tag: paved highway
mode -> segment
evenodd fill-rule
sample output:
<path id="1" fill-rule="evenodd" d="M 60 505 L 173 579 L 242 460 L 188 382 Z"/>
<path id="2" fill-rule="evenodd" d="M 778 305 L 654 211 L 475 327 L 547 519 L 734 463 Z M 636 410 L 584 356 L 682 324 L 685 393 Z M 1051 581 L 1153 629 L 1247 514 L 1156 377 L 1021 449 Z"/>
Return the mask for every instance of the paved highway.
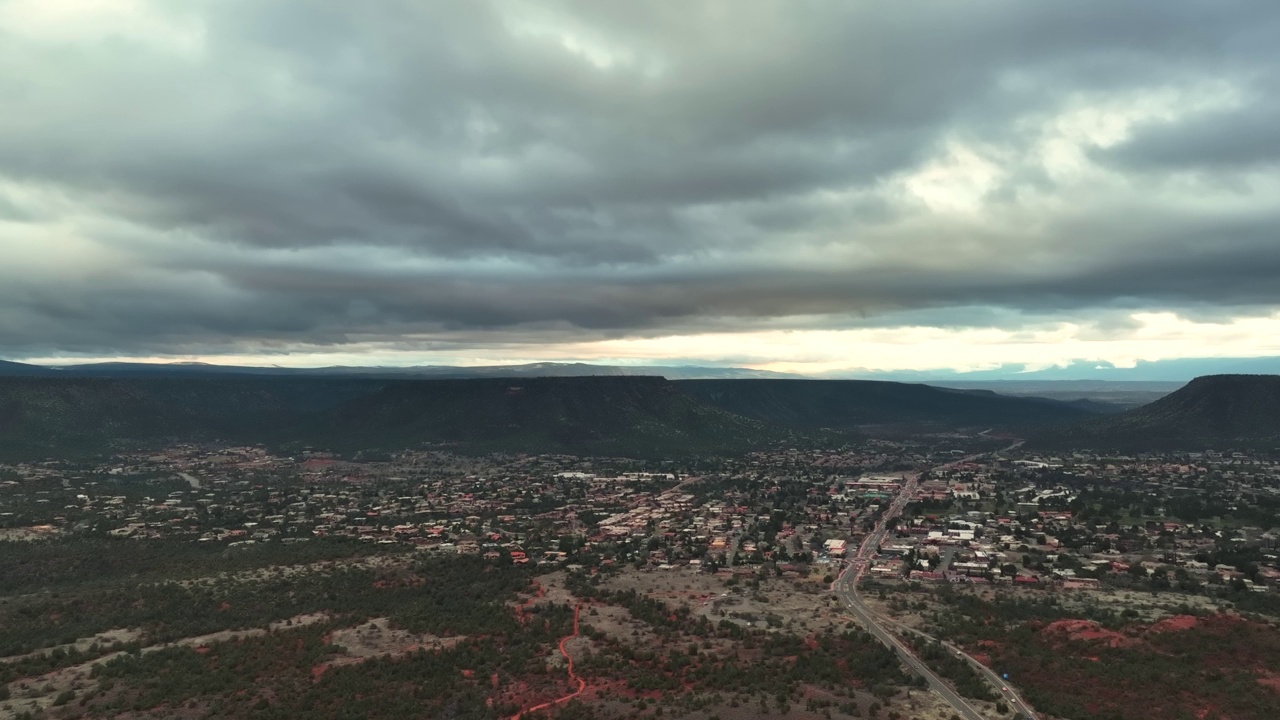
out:
<path id="1" fill-rule="evenodd" d="M 880 641 L 895 651 L 905 665 L 925 679 L 929 687 L 936 692 L 966 720 L 986 720 L 983 715 L 952 689 L 948 684 L 921 661 L 896 637 L 885 628 L 886 621 L 876 616 L 864 603 L 858 593 L 857 584 L 865 573 L 888 531 L 889 524 L 915 496 L 920 474 L 905 475 L 902 488 L 873 530 L 867 536 L 846 568 L 833 584 L 832 589 L 853 615 Z M 1031 720 L 1037 720 L 1035 716 L 1009 686 L 991 670 L 953 646 L 946 645 L 950 651 L 966 659 L 992 683 L 1015 710 Z M 974 455 L 940 467 L 943 469 L 981 457 Z M 1018 442 L 1006 449 L 1011 449 L 1022 443 Z"/>
<path id="2" fill-rule="evenodd" d="M 891 625 L 903 631 L 910 631 L 926 640 L 939 642 L 943 647 L 957 656 L 969 662 L 972 667 L 985 677 L 992 686 L 999 689 L 999 693 L 1011 707 L 1011 711 L 1019 712 L 1027 720 L 1039 720 L 1034 713 L 1010 684 L 990 668 L 950 643 L 940 640 L 920 631 L 909 628 L 893 620 L 880 615 L 875 615 L 875 619 L 883 625 Z"/>

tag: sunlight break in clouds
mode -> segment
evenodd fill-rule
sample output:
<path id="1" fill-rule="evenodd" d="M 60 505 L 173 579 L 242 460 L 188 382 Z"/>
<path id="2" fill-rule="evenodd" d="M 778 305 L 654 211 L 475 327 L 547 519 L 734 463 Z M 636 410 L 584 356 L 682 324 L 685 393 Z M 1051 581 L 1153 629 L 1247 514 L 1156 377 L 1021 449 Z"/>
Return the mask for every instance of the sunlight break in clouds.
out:
<path id="1" fill-rule="evenodd" d="M 481 363 L 540 359 L 730 363 L 813 372 L 1022 365 L 1274 353 L 1274 315 L 1280 307 L 1280 54 L 1280 4 L 1262 0 L 1072 3 L 685 2 L 440 2 L 316 3 L 309 0 L 0 0 L 0 357 L 15 359 L 158 358 L 321 364 Z"/>

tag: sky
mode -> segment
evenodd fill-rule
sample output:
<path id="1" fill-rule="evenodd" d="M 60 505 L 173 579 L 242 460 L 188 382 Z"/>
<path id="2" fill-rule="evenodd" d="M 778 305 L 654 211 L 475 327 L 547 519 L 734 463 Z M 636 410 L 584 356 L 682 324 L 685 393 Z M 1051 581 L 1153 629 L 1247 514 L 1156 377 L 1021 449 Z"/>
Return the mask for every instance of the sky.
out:
<path id="1" fill-rule="evenodd" d="M 1280 4 L 1272 0 L 1112 0 L 1107 2 L 726 0 L 717 2 L 334 0 L 0 0 L 0 357 L 44 363 L 115 359 L 290 365 L 490 364 L 538 361 L 729 365 L 822 375 L 873 371 L 1116 366 L 1177 358 L 1280 356 Z"/>

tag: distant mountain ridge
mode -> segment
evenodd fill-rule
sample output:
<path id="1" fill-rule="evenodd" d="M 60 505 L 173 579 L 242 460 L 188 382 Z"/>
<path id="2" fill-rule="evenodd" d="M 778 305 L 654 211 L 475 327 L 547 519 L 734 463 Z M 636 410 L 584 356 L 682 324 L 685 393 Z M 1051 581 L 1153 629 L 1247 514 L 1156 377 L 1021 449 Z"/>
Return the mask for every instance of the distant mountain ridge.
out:
<path id="1" fill-rule="evenodd" d="M 1184 386 L 1186 382 L 1106 380 L 1026 380 L 958 381 L 937 381 L 928 383 L 938 387 L 988 390 L 1004 395 L 1023 397 L 1040 397 L 1069 402 L 1088 403 L 1092 403 L 1093 409 L 1103 412 L 1118 412 L 1150 403 Z"/>
<path id="2" fill-rule="evenodd" d="M 375 392 L 326 413 L 321 426 L 339 431 L 329 442 L 355 449 L 370 447 L 397 449 L 421 442 L 425 438 L 480 450 L 546 452 L 598 455 L 650 455 L 738 452 L 755 445 L 762 447 L 790 436 L 786 431 L 703 404 L 679 391 L 676 384 L 659 377 L 620 376 L 616 377 L 556 377 L 406 380 L 388 383 Z"/>
<path id="3" fill-rule="evenodd" d="M 1094 418 L 1054 436 L 1036 439 L 1037 445 L 1071 445 L 1132 451 L 1151 450 L 1183 450 L 1241 448 L 1280 448 L 1280 375 L 1213 375 L 1196 378 L 1182 388 L 1152 403 L 1120 414 Z"/>
<path id="4" fill-rule="evenodd" d="M 944 387 L 985 387 L 1005 394 L 1028 395 L 1036 385 L 1056 399 L 1070 392 L 1123 391 L 1170 391 L 1196 377 L 1221 374 L 1280 374 L 1280 357 L 1249 358 L 1184 358 L 1138 362 L 1132 367 L 1119 367 L 1103 362 L 1077 360 L 1065 366 L 1034 369 L 1018 364 L 1007 364 L 991 370 L 964 371 L 948 370 L 856 370 L 804 375 L 742 368 L 689 365 L 638 366 L 634 365 L 606 365 L 577 362 L 548 362 L 483 366 L 335 366 L 311 368 L 268 366 L 236 366 L 189 362 L 157 363 L 110 362 L 42 367 L 29 364 L 0 361 L 0 376 L 22 374 L 51 369 L 78 375 L 101 376 L 128 376 L 221 374 L 385 377 L 588 376 L 617 375 L 661 376 L 668 379 L 803 378 L 834 380 L 865 380 L 927 384 Z"/>
<path id="5" fill-rule="evenodd" d="M 1130 366 L 1118 366 L 1104 361 L 1088 360 L 1074 360 L 1062 366 L 1034 367 L 1016 363 L 1006 363 L 992 369 L 965 371 L 941 369 L 931 370 L 839 371 L 821 376 L 830 379 L 842 378 L 884 380 L 949 385 L 954 383 L 1086 381 L 1121 382 L 1170 382 L 1185 383 L 1196 377 L 1223 374 L 1280 374 L 1280 357 L 1222 357 L 1176 358 L 1152 361 L 1140 360 Z"/>
<path id="6" fill-rule="evenodd" d="M 270 443 L 290 439 L 290 432 L 309 430 L 309 418 L 350 400 L 371 393 L 379 387 L 372 381 L 340 382 L 324 379 L 155 378 L 133 379 L 43 376 L 39 377 L 0 377 L 0 458 L 35 459 L 48 457 L 94 455 L 135 446 L 147 446 L 176 442 L 219 440 Z"/>
<path id="7" fill-rule="evenodd" d="M 41 366 L 0 360 L 0 377 L 6 376 L 15 377 L 50 376 L 58 375 L 59 371 Z"/>
<path id="8" fill-rule="evenodd" d="M 302 368 L 221 365 L 206 363 L 146 363 L 107 362 L 42 368 L 30 364 L 21 367 L 84 377 L 148 377 L 253 376 L 401 378 L 560 377 L 619 376 L 660 376 L 671 380 L 713 378 L 784 378 L 801 376 L 746 368 L 691 366 L 633 366 L 546 362 L 514 365 L 468 366 L 351 367 L 341 366 Z M 0 365 L 0 376 L 19 373 L 9 373 Z"/>
<path id="9" fill-rule="evenodd" d="M 231 376 L 105 378 L 60 376 L 0 378 L 0 458 L 21 459 L 93 455 L 133 447 L 199 441 L 315 447 L 345 451 L 392 450 L 443 444 L 460 450 L 634 456 L 720 454 L 835 438 L 826 428 L 846 433 L 867 425 L 907 425 L 930 428 L 983 427 L 1018 428 L 1079 420 L 1086 412 L 1062 403 L 896 383 L 771 380 L 672 381 L 656 377 L 556 377 L 445 379 Z"/>
<path id="10" fill-rule="evenodd" d="M 153 447 L 180 442 L 220 442 L 318 448 L 350 452 L 444 445 L 461 450 L 644 456 L 735 453 L 792 438 L 794 433 L 704 405 L 677 390 L 671 382 L 657 377 L 398 379 L 233 376 L 184 378 L 0 377 L 0 460 L 96 455 L 136 447 Z"/>
<path id="11" fill-rule="evenodd" d="M 1089 411 L 1061 402 L 1039 398 L 1015 398 L 979 390 L 956 390 L 917 384 L 860 380 L 763 380 L 743 381 L 692 380 L 676 383 L 686 392 L 702 401 L 738 415 L 766 422 L 810 429 L 827 428 L 846 430 L 865 426 L 899 424 L 947 426 L 1033 426 L 1077 421 L 1089 415 Z"/>

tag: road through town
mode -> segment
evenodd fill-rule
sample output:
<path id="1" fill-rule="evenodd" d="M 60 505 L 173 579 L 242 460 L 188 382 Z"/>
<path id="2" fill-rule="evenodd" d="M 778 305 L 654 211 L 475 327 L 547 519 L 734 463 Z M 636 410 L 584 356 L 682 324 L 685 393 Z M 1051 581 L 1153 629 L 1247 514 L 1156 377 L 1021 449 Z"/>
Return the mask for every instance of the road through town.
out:
<path id="1" fill-rule="evenodd" d="M 832 585 L 832 589 L 845 607 L 879 640 L 894 651 L 906 666 L 925 679 L 929 687 L 936 692 L 966 720 L 986 720 L 985 716 L 954 691 L 947 683 L 920 660 L 895 636 L 886 627 L 887 623 L 866 606 L 859 594 L 857 587 L 888 532 L 891 522 L 900 515 L 905 505 L 915 497 L 921 473 L 906 474 L 899 493 L 881 516 L 876 526 L 866 537 L 845 569 Z M 1035 716 L 1011 688 L 991 670 L 958 649 L 948 645 L 949 649 L 965 659 L 998 689 L 999 693 L 1025 718 L 1036 720 Z M 943 469 L 976 459 L 978 454 L 938 468 Z M 1005 449 L 1012 449 L 1022 443 L 1018 442 Z"/>

